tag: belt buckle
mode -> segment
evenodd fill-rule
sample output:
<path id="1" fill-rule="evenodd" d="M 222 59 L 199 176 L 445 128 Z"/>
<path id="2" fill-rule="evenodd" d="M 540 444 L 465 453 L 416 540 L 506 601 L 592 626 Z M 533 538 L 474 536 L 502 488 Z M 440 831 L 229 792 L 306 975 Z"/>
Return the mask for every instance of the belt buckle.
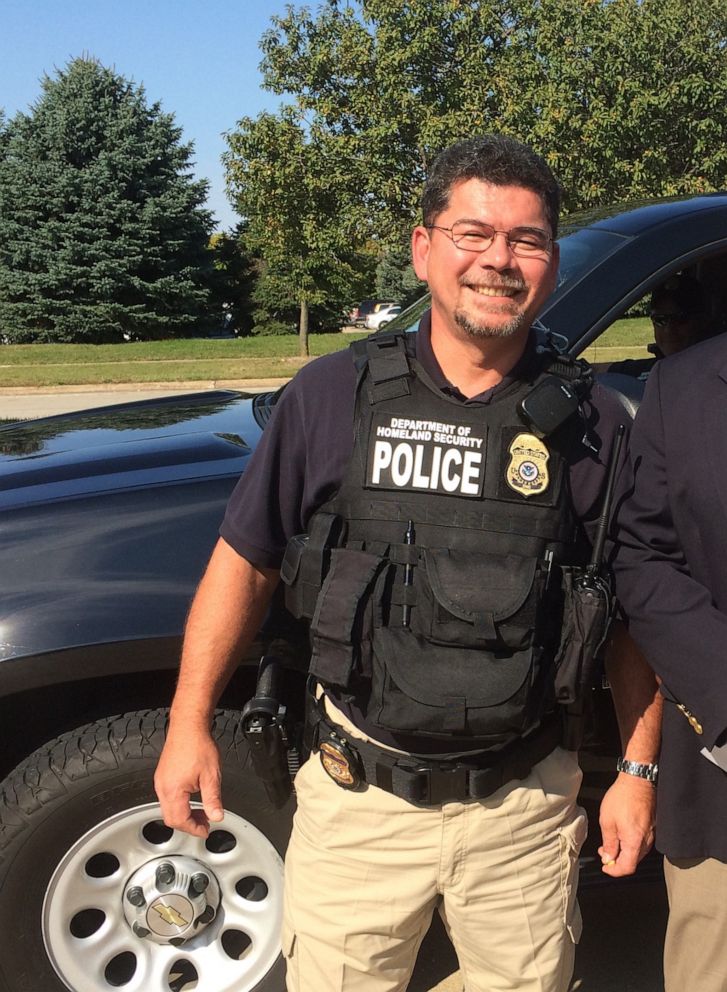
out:
<path id="1" fill-rule="evenodd" d="M 449 766 L 437 765 L 418 766 L 417 771 L 420 775 L 425 794 L 420 801 L 427 805 L 440 805 L 446 801 L 461 800 L 468 798 L 468 777 L 469 769 L 466 765 L 458 765 Z"/>

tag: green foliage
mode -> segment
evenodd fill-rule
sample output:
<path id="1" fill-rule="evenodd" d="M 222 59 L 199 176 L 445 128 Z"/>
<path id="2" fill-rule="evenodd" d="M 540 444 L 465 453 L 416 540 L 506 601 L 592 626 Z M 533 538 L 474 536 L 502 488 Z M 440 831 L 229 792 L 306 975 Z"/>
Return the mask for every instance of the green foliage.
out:
<path id="1" fill-rule="evenodd" d="M 253 323 L 252 310 L 252 294 L 258 274 L 259 262 L 246 252 L 242 242 L 242 226 L 230 233 L 216 233 L 211 236 L 209 245 L 212 256 L 213 269 L 210 279 L 210 307 L 219 327 L 230 327 L 236 334 L 244 336 L 251 333 Z"/>
<path id="2" fill-rule="evenodd" d="M 263 259 L 254 295 L 257 323 L 290 319 L 292 305 L 300 309 L 301 354 L 307 354 L 308 315 L 317 311 L 323 315 L 341 311 L 364 290 L 372 268 L 372 257 L 354 247 L 362 243 L 349 219 L 345 206 L 359 195 L 346 174 L 346 163 L 339 160 L 336 140 L 318 126 L 308 129 L 294 108 L 283 108 L 278 116 L 264 112 L 255 119 L 244 118 L 228 139 L 229 149 L 226 158 L 228 188 L 236 208 L 245 220 L 243 241 L 247 250 Z"/>
<path id="3" fill-rule="evenodd" d="M 316 9 L 289 6 L 262 38 L 264 85 L 292 102 L 279 113 L 241 122 L 242 144 L 231 138 L 231 185 L 245 214 L 287 224 L 300 209 L 300 253 L 306 274 L 314 271 L 318 250 L 340 251 L 343 234 L 350 247 L 373 242 L 380 248 L 400 244 L 416 215 L 421 186 L 433 156 L 453 140 L 490 130 L 511 134 L 533 145 L 548 159 L 562 183 L 567 211 L 624 199 L 714 190 L 727 185 L 727 8 L 722 0 L 427 0 L 323 0 Z M 250 196 L 244 186 L 249 180 L 261 186 L 261 196 Z M 264 194 L 273 188 L 281 195 L 269 201 Z"/>
<path id="4" fill-rule="evenodd" d="M 203 207 L 208 186 L 190 177 L 192 147 L 181 143 L 181 132 L 171 115 L 162 112 L 158 103 L 148 106 L 144 91 L 91 58 L 79 58 L 42 83 L 42 94 L 28 115 L 19 112 L 6 126 L 0 142 L 0 332 L 12 341 L 109 342 L 132 338 L 161 338 L 199 331 L 208 322 L 210 253 L 207 248 L 212 218 Z"/>
<path id="5" fill-rule="evenodd" d="M 414 271 L 411 261 L 410 251 L 408 243 L 403 243 L 400 247 L 388 249 L 384 251 L 376 268 L 376 296 L 380 299 L 391 299 L 406 307 L 420 297 L 426 291 L 426 286 L 419 280 Z"/>

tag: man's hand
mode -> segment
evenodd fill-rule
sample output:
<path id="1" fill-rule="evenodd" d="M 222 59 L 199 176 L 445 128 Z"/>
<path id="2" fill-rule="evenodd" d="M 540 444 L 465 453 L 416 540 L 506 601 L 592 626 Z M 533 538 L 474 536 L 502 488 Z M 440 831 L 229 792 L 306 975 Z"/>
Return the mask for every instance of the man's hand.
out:
<path id="1" fill-rule="evenodd" d="M 602 844 L 598 851 L 602 861 L 602 871 L 614 878 L 633 874 L 638 864 L 653 845 L 656 798 L 656 790 L 650 782 L 621 772 L 603 798 L 600 813 Z"/>
<path id="2" fill-rule="evenodd" d="M 168 826 L 205 839 L 209 834 L 210 824 L 221 821 L 224 815 L 221 797 L 221 776 L 219 752 L 209 731 L 201 729 L 194 732 L 174 733 L 171 728 L 154 776 L 154 786 L 161 805 L 164 822 Z M 198 791 L 201 796 L 203 809 L 191 809 L 190 797 Z"/>
<path id="3" fill-rule="evenodd" d="M 261 624 L 279 577 L 277 570 L 256 568 L 220 539 L 216 546 L 192 604 L 187 622 L 177 689 L 171 709 L 168 736 L 153 780 L 167 826 L 204 838 L 208 836 L 211 822 L 220 822 L 223 816 L 220 786 L 221 776 L 219 753 L 209 729 L 217 700 Z M 189 797 L 200 792 L 203 809 L 191 810 Z"/>

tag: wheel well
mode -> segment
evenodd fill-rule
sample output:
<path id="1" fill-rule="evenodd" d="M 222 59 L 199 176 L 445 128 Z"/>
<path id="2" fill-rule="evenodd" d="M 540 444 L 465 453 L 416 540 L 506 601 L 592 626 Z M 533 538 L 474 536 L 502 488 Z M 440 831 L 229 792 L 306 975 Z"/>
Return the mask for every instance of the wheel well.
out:
<path id="1" fill-rule="evenodd" d="M 42 745 L 60 735 L 82 725 L 116 714 L 142 709 L 152 709 L 169 706 L 173 695 L 177 673 L 174 668 L 68 681 L 21 691 L 0 699 L 0 726 L 2 730 L 2 743 L 0 747 L 0 782 L 21 761 Z M 241 710 L 247 700 L 254 694 L 256 670 L 252 664 L 240 665 L 222 696 L 220 706 L 233 710 Z M 299 716 L 302 711 L 304 678 L 300 672 L 290 671 L 285 686 L 284 701 L 293 715 Z"/>

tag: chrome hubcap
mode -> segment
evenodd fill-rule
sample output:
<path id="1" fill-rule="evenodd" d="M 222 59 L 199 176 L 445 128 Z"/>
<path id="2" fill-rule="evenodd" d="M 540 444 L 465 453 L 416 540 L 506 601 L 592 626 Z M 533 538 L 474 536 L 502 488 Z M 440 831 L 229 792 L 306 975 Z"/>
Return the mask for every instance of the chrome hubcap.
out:
<path id="1" fill-rule="evenodd" d="M 204 862 L 189 857 L 173 856 L 149 860 L 132 875 L 125 886 L 123 904 L 126 921 L 136 936 L 142 939 L 147 938 L 155 943 L 179 946 L 200 933 L 215 919 L 220 903 L 220 892 L 217 880 Z"/>
<path id="2" fill-rule="evenodd" d="M 113 988 L 134 992 L 185 992 L 192 989 L 212 989 L 216 992 L 249 992 L 263 979 L 278 958 L 282 905 L 283 861 L 267 838 L 246 820 L 228 811 L 206 841 L 164 827 L 157 804 L 128 809 L 96 825 L 72 846 L 54 872 L 45 897 L 42 920 L 45 949 L 59 977 L 71 992 L 110 992 Z"/>

